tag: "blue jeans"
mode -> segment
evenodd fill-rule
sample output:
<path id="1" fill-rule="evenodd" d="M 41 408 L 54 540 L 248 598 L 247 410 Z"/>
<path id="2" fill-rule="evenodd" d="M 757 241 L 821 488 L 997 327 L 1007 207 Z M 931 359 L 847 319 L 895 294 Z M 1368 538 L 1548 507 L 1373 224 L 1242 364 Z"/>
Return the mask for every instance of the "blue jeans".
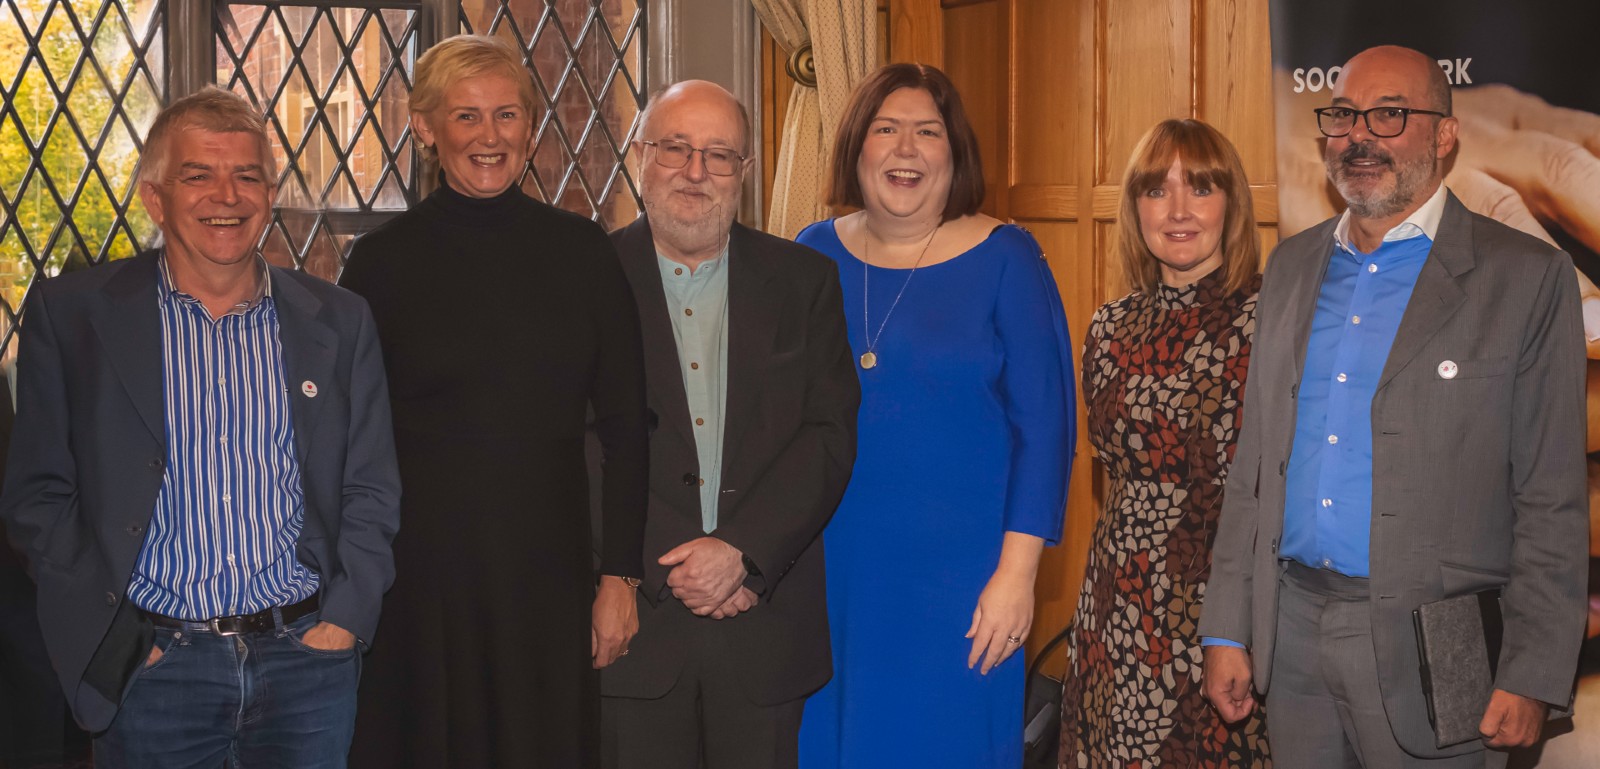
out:
<path id="1" fill-rule="evenodd" d="M 223 636 L 208 632 L 156 628 L 156 644 L 165 652 L 159 660 L 136 673 L 115 721 L 95 742 L 96 767 L 106 769 L 201 769 L 275 767 L 344 768 L 353 733 L 360 660 L 357 650 L 323 651 L 304 646 L 298 639 L 318 621 L 315 613 L 268 632 Z"/>

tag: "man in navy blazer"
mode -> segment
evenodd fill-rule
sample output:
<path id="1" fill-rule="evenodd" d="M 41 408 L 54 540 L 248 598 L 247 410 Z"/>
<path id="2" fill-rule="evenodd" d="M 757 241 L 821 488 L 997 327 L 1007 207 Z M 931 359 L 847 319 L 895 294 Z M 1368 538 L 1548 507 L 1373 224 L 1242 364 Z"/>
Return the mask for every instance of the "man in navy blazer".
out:
<path id="1" fill-rule="evenodd" d="M 399 489 L 384 372 L 371 317 L 363 300 L 316 278 L 267 266 L 255 249 L 271 216 L 275 174 L 262 118 L 241 97 L 210 87 L 167 107 L 152 128 L 139 178 L 141 199 L 163 234 L 164 247 L 133 258 L 38 282 L 28 295 L 20 335 L 17 416 L 0 513 L 37 577 L 40 622 L 54 667 L 77 721 L 96 734 L 96 761 L 103 766 L 342 766 L 353 728 L 359 644 L 372 642 L 382 596 L 394 577 L 390 544 L 398 525 Z"/>

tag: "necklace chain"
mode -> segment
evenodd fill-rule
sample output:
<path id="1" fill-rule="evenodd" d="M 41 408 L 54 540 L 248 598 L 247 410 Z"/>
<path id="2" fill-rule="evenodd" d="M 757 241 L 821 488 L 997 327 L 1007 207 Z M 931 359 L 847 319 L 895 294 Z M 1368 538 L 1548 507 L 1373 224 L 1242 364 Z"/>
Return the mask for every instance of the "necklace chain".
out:
<path id="1" fill-rule="evenodd" d="M 865 370 L 876 367 L 878 358 L 875 350 L 891 316 L 898 305 L 942 225 L 941 221 L 929 235 L 910 271 L 879 326 L 877 332 L 870 337 L 867 336 L 870 325 L 869 303 L 870 291 L 870 246 L 873 235 L 869 227 L 863 222 L 864 241 L 863 256 L 863 340 L 866 345 L 866 350 L 860 357 L 860 363 Z"/>

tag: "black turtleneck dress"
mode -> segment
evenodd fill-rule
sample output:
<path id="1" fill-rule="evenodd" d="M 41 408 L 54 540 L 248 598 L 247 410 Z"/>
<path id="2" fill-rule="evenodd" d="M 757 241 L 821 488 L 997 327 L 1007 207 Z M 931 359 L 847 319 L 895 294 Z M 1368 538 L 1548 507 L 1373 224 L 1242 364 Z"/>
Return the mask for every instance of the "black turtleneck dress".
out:
<path id="1" fill-rule="evenodd" d="M 403 767 L 587 767 L 599 764 L 598 676 L 590 667 L 591 611 L 595 582 L 585 449 L 586 414 L 591 406 L 603 451 L 601 574 L 641 577 L 648 456 L 643 356 L 636 306 L 612 245 L 598 224 L 530 199 L 515 187 L 492 199 L 468 198 L 441 184 L 439 192 L 357 241 L 339 283 L 371 303 L 387 370 L 403 489 L 401 530 L 395 541 L 396 581 L 384 600 L 381 628 L 363 667 L 352 766 L 380 769 Z"/>

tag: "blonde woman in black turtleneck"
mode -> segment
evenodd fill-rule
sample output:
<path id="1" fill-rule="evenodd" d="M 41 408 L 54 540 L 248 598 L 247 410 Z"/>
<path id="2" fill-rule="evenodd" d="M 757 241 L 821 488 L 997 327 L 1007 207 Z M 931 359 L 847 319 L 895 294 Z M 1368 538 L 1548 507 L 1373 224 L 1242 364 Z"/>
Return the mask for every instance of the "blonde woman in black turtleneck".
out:
<path id="1" fill-rule="evenodd" d="M 370 302 L 387 365 L 403 487 L 402 529 L 395 543 L 396 580 L 383 605 L 383 628 L 364 669 L 352 765 L 360 767 L 587 767 L 599 765 L 598 670 L 622 655 L 638 625 L 632 583 L 640 574 L 647 477 L 646 411 L 641 342 L 635 302 L 608 237 L 596 223 L 530 199 L 519 188 L 532 144 L 533 85 L 515 49 L 487 37 L 460 36 L 432 48 L 419 60 L 410 105 L 415 139 L 437 156 L 443 179 L 436 193 L 356 243 L 340 282 Z M 591 406 L 605 458 L 601 497 L 603 546 L 596 589 L 584 447 L 586 415 Z"/>

